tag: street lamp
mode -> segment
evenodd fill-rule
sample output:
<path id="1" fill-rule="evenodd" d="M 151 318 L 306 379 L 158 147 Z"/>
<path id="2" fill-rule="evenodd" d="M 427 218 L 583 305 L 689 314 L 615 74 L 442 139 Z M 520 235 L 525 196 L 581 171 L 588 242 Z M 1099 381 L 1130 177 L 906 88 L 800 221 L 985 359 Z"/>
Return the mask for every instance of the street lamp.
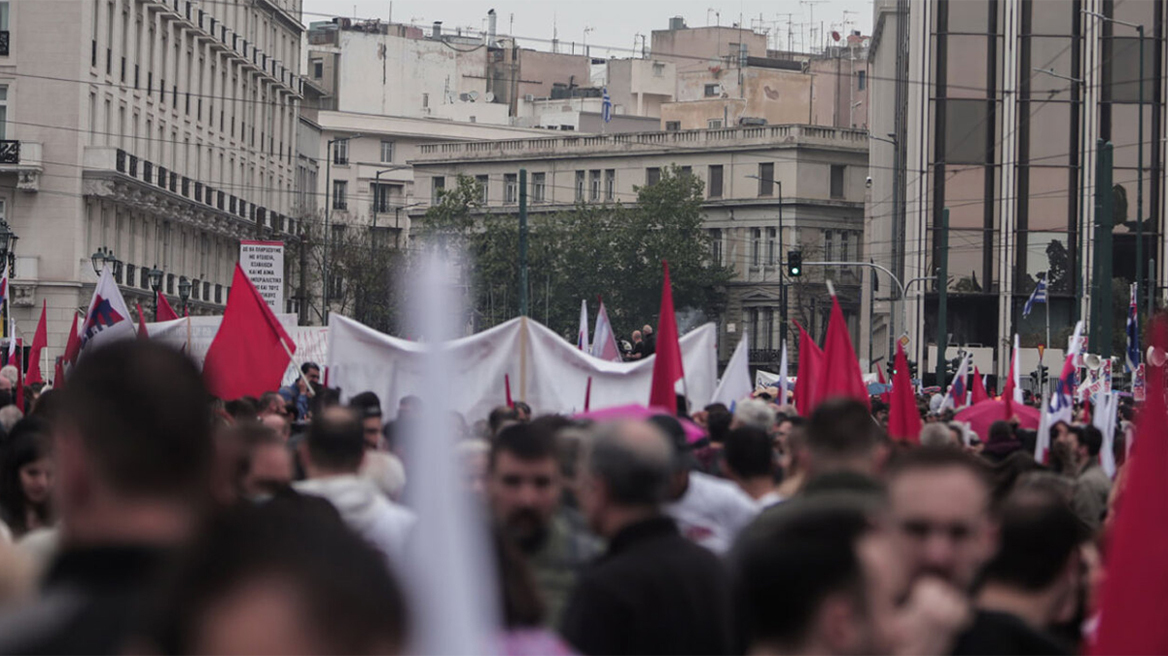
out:
<path id="1" fill-rule="evenodd" d="M 381 210 L 380 185 L 380 177 L 383 173 L 412 168 L 405 165 L 395 165 L 388 168 L 380 170 L 375 172 L 375 179 L 373 197 L 372 227 L 376 229 L 378 214 Z"/>
<path id="2" fill-rule="evenodd" d="M 1082 10 L 1083 14 L 1097 18 L 1103 21 L 1132 28 L 1137 31 L 1139 47 L 1138 81 L 1138 170 L 1136 219 L 1137 225 L 1136 248 L 1136 273 L 1135 277 L 1137 286 L 1142 283 L 1143 273 L 1143 229 L 1144 217 L 1142 216 L 1143 198 L 1144 158 L 1143 156 L 1144 144 L 1144 119 L 1143 115 L 1144 103 L 1144 54 L 1145 30 L 1144 25 L 1128 22 L 1105 16 L 1097 12 Z M 1152 307 L 1153 295 L 1148 294 L 1148 314 L 1154 311 Z M 1137 298 L 1137 324 L 1139 319 L 1139 306 Z M 1105 282 L 1110 285 L 1110 280 Z"/>
<path id="3" fill-rule="evenodd" d="M 93 269 L 96 275 L 100 276 L 107 262 L 112 259 L 113 254 L 104 247 L 100 247 L 97 251 L 92 254 L 91 261 Z"/>
<path id="4" fill-rule="evenodd" d="M 178 284 L 180 300 L 185 314 L 186 315 L 188 303 L 191 293 L 192 284 L 186 276 L 180 276 L 179 284 Z"/>
<path id="5" fill-rule="evenodd" d="M 154 301 L 154 316 L 157 321 L 159 302 L 159 295 L 164 272 L 155 265 L 148 273 L 148 277 L 150 286 L 153 291 Z"/>
<path id="6" fill-rule="evenodd" d="M 775 180 L 772 175 L 771 183 L 777 185 L 778 193 L 777 197 L 778 239 L 778 263 L 779 270 L 781 315 L 782 323 L 780 333 L 780 344 L 786 341 L 788 334 L 788 296 L 782 259 L 784 251 L 783 244 L 783 215 L 782 211 L 783 201 L 782 180 Z M 762 181 L 766 180 L 760 176 L 749 175 L 745 177 Z"/>
<path id="7" fill-rule="evenodd" d="M 331 191 L 331 167 L 333 159 L 332 153 L 334 144 L 364 137 L 360 132 L 349 136 L 332 139 L 327 141 L 326 150 L 326 210 L 323 240 L 325 245 L 322 260 L 323 279 L 322 292 L 322 316 L 326 326 L 328 322 L 330 289 L 329 288 L 329 271 L 328 267 L 329 253 L 331 248 L 330 231 L 331 212 L 332 210 L 330 197 Z"/>

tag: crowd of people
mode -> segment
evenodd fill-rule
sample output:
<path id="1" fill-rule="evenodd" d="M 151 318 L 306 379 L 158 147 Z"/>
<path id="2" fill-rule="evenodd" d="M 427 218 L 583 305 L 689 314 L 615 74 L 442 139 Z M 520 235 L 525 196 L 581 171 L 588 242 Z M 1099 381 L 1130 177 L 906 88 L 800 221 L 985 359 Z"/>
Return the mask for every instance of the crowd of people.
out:
<path id="1" fill-rule="evenodd" d="M 450 415 L 460 476 L 449 492 L 474 497 L 489 535 L 500 620 L 491 650 L 506 654 L 801 654 L 1071 654 L 1090 645 L 1096 620 L 1107 525 L 1123 487 L 1122 440 L 1116 485 L 1098 467 L 1102 436 L 1092 425 L 1053 426 L 1050 463 L 1033 460 L 1033 434 L 1003 421 L 973 440 L 965 427 L 932 415 L 917 444 L 889 440 L 884 406 L 831 398 L 804 415 L 764 391 L 729 408 L 717 403 L 692 414 L 595 423 L 513 403 L 474 423 Z M 195 366 L 185 356 L 148 341 L 124 341 L 85 355 L 63 389 L 29 393 L 27 417 L 0 413 L 0 520 L 0 653 L 402 653 L 410 649 L 413 614 L 407 586 L 417 514 L 411 507 L 411 483 L 428 472 L 412 470 L 404 443 L 427 408 L 411 395 L 387 409 L 372 391 L 343 395 L 322 385 L 320 367 L 308 362 L 295 386 L 228 402 L 209 398 Z"/>

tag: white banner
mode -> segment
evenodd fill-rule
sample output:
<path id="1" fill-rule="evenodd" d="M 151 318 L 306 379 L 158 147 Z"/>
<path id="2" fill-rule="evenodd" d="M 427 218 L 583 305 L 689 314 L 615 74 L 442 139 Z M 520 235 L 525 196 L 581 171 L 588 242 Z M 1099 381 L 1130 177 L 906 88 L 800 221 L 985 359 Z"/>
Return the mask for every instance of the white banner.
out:
<path id="1" fill-rule="evenodd" d="M 654 358 L 628 363 L 607 362 L 582 352 L 543 325 L 527 318 L 517 318 L 486 331 L 450 342 L 451 360 L 460 363 L 458 371 L 451 372 L 451 404 L 470 422 L 485 418 L 492 409 L 506 403 L 505 378 L 509 378 L 513 400 L 528 402 L 537 414 L 582 412 L 589 377 L 592 381 L 590 409 L 596 410 L 625 404 L 648 404 Z M 339 387 L 345 400 L 361 391 L 375 391 L 388 415 L 395 412 L 401 397 L 417 393 L 425 363 L 425 345 L 385 335 L 335 313 L 330 318 L 327 353 L 330 386 Z M 696 411 L 709 403 L 714 393 L 717 375 L 716 332 L 714 324 L 705 324 L 680 339 L 690 407 Z"/>
<path id="2" fill-rule="evenodd" d="M 240 266 L 274 313 L 283 312 L 284 286 L 284 243 L 276 241 L 249 241 L 245 240 L 240 242 Z"/>

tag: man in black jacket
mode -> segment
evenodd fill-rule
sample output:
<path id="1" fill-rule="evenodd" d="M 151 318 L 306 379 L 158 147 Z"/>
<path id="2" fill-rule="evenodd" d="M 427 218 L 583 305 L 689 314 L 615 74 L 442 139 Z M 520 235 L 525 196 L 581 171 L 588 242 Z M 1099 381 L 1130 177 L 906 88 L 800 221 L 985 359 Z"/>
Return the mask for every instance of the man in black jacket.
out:
<path id="1" fill-rule="evenodd" d="M 722 564 L 713 554 L 683 538 L 672 520 L 661 514 L 660 507 L 665 495 L 674 455 L 663 433 L 648 423 L 628 423 L 603 426 L 594 439 L 581 479 L 580 504 L 593 530 L 609 541 L 608 551 L 581 576 L 563 617 L 562 633 L 573 646 L 585 654 L 726 654 L 741 648 L 735 636 L 730 583 Z"/>

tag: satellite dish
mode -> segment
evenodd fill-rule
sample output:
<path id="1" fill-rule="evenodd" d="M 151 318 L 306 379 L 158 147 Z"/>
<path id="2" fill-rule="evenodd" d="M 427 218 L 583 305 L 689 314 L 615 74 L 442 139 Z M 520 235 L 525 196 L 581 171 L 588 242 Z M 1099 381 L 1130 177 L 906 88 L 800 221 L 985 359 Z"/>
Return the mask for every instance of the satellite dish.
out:
<path id="1" fill-rule="evenodd" d="M 839 42 L 841 38 L 840 32 L 836 31 L 832 31 L 831 35 L 833 39 L 835 42 Z"/>
<path id="2" fill-rule="evenodd" d="M 467 95 L 470 101 L 470 102 L 474 102 L 478 99 L 479 95 L 477 91 L 471 90 Z"/>
<path id="3" fill-rule="evenodd" d="M 485 96 L 484 97 L 485 102 L 490 103 L 494 102 L 495 98 L 495 94 L 492 92 L 486 92 Z"/>

